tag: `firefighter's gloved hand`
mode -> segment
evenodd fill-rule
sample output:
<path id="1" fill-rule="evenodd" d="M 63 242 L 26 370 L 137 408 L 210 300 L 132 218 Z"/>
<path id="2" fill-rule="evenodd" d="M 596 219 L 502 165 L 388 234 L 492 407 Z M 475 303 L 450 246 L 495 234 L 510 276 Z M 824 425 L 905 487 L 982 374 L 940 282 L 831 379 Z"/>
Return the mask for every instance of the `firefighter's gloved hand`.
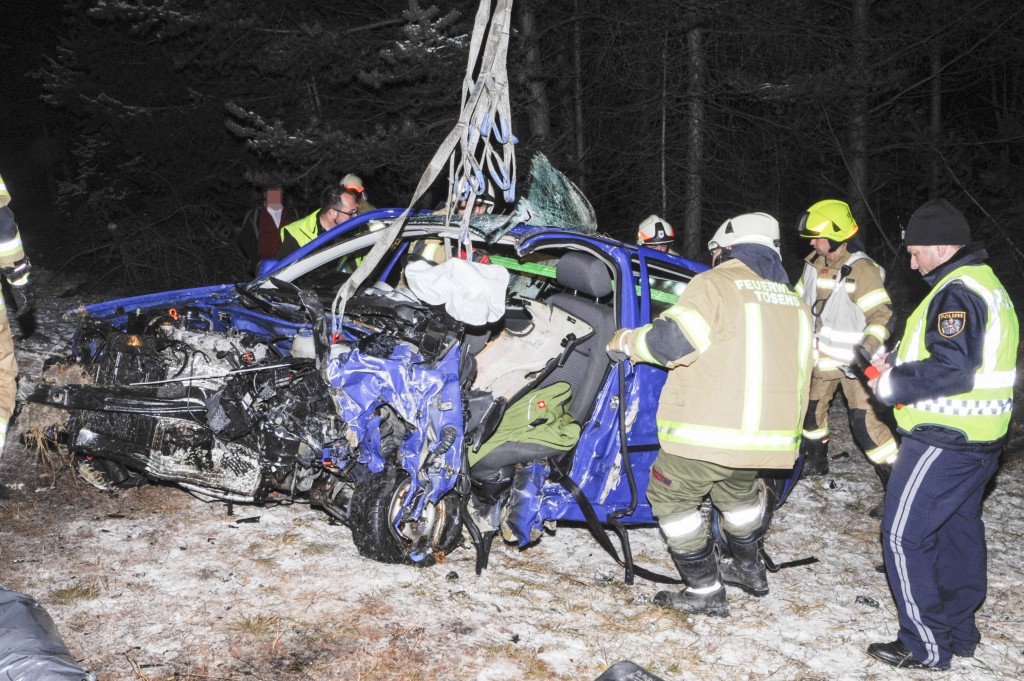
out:
<path id="1" fill-rule="evenodd" d="M 607 354 L 614 364 L 630 359 L 626 343 L 630 334 L 632 333 L 633 329 L 619 329 L 613 335 L 606 349 Z"/>
<path id="2" fill-rule="evenodd" d="M 859 345 L 854 348 L 853 352 L 854 358 L 844 370 L 848 377 L 853 378 L 859 378 L 863 377 L 868 379 L 877 378 L 878 374 L 876 369 L 872 366 L 871 358 L 871 354 L 863 345 Z"/>

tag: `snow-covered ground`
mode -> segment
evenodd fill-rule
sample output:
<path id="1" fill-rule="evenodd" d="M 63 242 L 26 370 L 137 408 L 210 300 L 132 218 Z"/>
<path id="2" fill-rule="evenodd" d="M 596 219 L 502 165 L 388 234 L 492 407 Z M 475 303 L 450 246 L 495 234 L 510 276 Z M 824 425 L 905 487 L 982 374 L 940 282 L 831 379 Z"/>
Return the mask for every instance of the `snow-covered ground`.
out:
<path id="1" fill-rule="evenodd" d="M 850 440 L 842 413 L 833 413 L 832 475 L 802 482 L 776 517 L 766 548 L 777 563 L 814 556 L 819 562 L 770 574 L 771 593 L 761 600 L 730 590 L 731 618 L 687 617 L 650 604 L 657 586 L 638 579 L 632 587 L 584 528 L 562 527 L 525 551 L 496 544 L 488 570 L 476 577 L 469 542 L 441 564 L 425 569 L 377 564 L 358 556 L 347 529 L 307 506 L 247 507 L 203 502 L 176 488 L 151 486 L 107 496 L 75 480 L 57 455 L 26 450 L 16 427 L 0 462 L 0 480 L 12 488 L 11 498 L 0 502 L 0 585 L 35 596 L 51 615 L 70 650 L 101 679 L 572 679 L 594 679 L 617 660 L 630 659 L 668 681 L 699 679 L 841 679 L 912 678 L 928 672 L 895 670 L 865 655 L 867 644 L 895 638 L 896 614 L 880 564 L 878 523 L 866 513 L 880 498 L 880 486 L 869 465 Z M 947 680 L 1024 678 L 1024 538 L 1024 458 L 1008 457 L 984 506 L 989 542 L 989 598 L 977 616 L 983 640 L 974 659 L 955 658 Z M 35 277 L 40 330 L 17 344 L 23 375 L 37 376 L 44 358 L 63 349 L 71 327 L 58 313 L 83 302 L 72 281 L 40 271 Z M 656 529 L 630 532 L 637 563 L 665 574 L 673 569 Z"/>

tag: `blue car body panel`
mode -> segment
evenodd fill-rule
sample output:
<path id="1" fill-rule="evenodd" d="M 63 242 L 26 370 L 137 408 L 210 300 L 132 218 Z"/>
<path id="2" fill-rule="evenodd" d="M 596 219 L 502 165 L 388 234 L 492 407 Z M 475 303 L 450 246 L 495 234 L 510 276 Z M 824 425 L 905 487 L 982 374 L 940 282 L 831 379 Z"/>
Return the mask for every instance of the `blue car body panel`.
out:
<path id="1" fill-rule="evenodd" d="M 389 358 L 370 357 L 355 350 L 331 359 L 327 371 L 328 382 L 338 389 L 335 400 L 341 417 L 345 420 L 358 442 L 368 442 L 379 435 L 377 409 L 386 404 L 396 411 L 404 420 L 419 427 L 408 434 L 400 446 L 401 467 L 425 489 L 424 499 L 435 502 L 454 487 L 460 467 L 463 442 L 462 399 L 458 376 L 459 346 L 450 349 L 435 368 L 428 366 L 419 354 L 402 344 Z M 375 473 L 381 472 L 386 464 L 378 447 L 362 447 L 359 461 Z M 443 432 L 449 436 L 439 439 L 446 446 L 429 451 L 428 435 L 439 437 Z"/>

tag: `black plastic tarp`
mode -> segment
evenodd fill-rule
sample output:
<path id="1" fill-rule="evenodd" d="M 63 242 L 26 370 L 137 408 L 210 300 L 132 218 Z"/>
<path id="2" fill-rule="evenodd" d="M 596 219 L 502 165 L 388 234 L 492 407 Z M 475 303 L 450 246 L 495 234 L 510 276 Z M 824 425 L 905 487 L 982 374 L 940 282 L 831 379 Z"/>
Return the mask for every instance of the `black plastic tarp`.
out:
<path id="1" fill-rule="evenodd" d="M 95 675 L 79 666 L 61 639 L 49 614 L 33 597 L 0 586 L 0 680 L 6 681 L 51 680 L 95 681 Z"/>

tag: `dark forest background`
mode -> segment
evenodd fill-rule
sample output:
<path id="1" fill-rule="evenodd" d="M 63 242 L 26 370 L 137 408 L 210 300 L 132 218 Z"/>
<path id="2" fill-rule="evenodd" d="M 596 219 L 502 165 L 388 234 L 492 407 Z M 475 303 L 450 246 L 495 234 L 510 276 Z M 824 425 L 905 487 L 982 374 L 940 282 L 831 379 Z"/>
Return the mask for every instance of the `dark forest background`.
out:
<path id="1" fill-rule="evenodd" d="M 638 221 L 654 212 L 676 226 L 679 251 L 698 260 L 716 225 L 736 213 L 760 210 L 774 214 L 783 226 L 788 264 L 810 250 L 794 234 L 798 214 L 821 198 L 843 198 L 852 205 L 872 253 L 890 272 L 890 287 L 909 280 L 899 232 L 914 209 L 930 197 L 945 196 L 965 212 L 1011 291 L 1024 289 L 1024 3 L 993 0 L 773 0 L 653 0 L 642 2 L 515 0 L 509 74 L 520 173 L 534 152 L 542 151 L 586 192 L 597 212 L 601 232 L 632 242 Z M 7 151 L 0 168 L 15 186 L 15 208 L 31 253 L 54 268 L 86 268 L 100 281 L 144 290 L 240 279 L 245 265 L 232 235 L 266 183 L 283 182 L 287 200 L 303 214 L 314 209 L 320 191 L 349 171 L 361 175 L 374 205 L 404 207 L 426 163 L 457 117 L 475 1 L 382 0 L 347 4 L 333 0 L 41 0 L 21 9 L 35 21 L 2 39 L 0 59 L 18 83 L 20 98 L 5 98 Z M 443 197 L 440 185 L 422 204 L 430 207 Z"/>

